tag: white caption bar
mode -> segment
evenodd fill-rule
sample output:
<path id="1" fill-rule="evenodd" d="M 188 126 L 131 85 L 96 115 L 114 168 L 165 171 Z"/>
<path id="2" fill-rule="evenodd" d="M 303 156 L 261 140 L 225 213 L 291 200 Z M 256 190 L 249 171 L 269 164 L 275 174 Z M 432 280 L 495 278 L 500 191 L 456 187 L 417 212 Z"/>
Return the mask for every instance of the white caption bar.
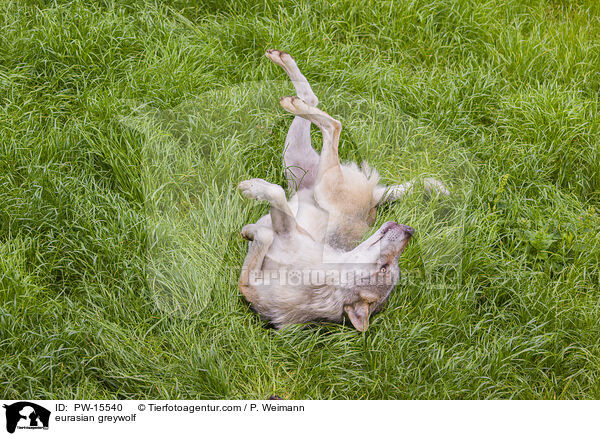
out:
<path id="1" fill-rule="evenodd" d="M 294 434 L 371 434 L 386 429 L 393 429 L 399 434 L 466 435 L 547 434 L 599 434 L 597 419 L 599 403 L 595 401 L 251 401 L 68 401 L 0 400 L 4 408 L 0 412 L 0 434 L 31 435 L 106 435 L 115 436 L 136 434 L 153 435 L 176 434 L 240 434 L 245 435 Z"/>

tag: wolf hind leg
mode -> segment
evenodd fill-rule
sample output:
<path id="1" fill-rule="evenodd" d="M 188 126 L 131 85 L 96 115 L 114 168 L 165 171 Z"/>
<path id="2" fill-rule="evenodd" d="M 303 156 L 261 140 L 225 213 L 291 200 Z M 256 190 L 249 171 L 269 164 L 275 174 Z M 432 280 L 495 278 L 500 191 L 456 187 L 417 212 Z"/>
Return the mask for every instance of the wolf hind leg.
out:
<path id="1" fill-rule="evenodd" d="M 285 170 L 285 174 L 288 185 L 293 191 L 310 188 L 314 184 L 318 167 L 319 157 L 318 153 L 312 148 L 310 136 L 310 126 L 311 122 L 303 118 L 296 116 L 292 122 L 285 141 L 283 157 L 283 162 Z"/>
<path id="2" fill-rule="evenodd" d="M 342 179 L 342 174 L 338 152 L 339 140 L 341 129 L 341 123 L 326 113 L 308 104 L 300 98 L 295 96 L 288 96 L 280 99 L 281 106 L 289 112 L 306 119 L 315 124 L 321 130 L 323 137 L 323 145 L 317 168 L 315 183 L 317 185 L 323 182 L 325 177 L 330 182 L 338 181 Z"/>
<path id="3" fill-rule="evenodd" d="M 296 94 L 310 105 L 313 106 L 317 106 L 319 102 L 308 81 L 298 67 L 293 57 L 289 53 L 279 50 L 271 49 L 266 51 L 266 56 L 273 62 L 283 68 L 286 73 L 292 82 L 296 91 Z"/>
<path id="4" fill-rule="evenodd" d="M 285 141 L 283 157 L 286 178 L 289 186 L 294 191 L 305 188 L 309 188 L 314 184 L 320 155 L 312 147 L 310 133 L 310 121 L 297 115 L 292 122 Z M 301 72 L 292 56 L 283 51 L 271 49 L 266 52 L 266 56 L 273 62 L 283 68 L 292 82 L 298 96 L 312 106 L 318 106 L 318 100 L 305 76 Z"/>

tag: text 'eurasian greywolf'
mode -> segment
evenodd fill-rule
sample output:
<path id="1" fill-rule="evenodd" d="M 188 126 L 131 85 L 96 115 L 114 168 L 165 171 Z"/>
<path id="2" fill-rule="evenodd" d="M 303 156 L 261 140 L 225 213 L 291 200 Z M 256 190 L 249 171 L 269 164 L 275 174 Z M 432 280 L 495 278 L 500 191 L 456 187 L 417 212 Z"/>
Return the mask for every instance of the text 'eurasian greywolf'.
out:
<path id="1" fill-rule="evenodd" d="M 342 322 L 345 314 L 356 329 L 362 332 L 369 327 L 369 315 L 380 310 L 399 279 L 398 259 L 414 232 L 413 228 L 388 221 L 363 242 L 359 242 L 375 220 L 377 206 L 384 202 L 397 200 L 412 189 L 415 181 L 387 187 L 378 184 L 379 175 L 365 163 L 360 169 L 355 163 L 341 164 L 338 155 L 341 123 L 317 108 L 318 100 L 293 58 L 285 52 L 270 49 L 266 55 L 271 61 L 282 67 L 294 84 L 297 96 L 283 97 L 280 102 L 284 109 L 295 115 L 285 142 L 284 163 L 288 185 L 296 190 L 288 201 L 282 187 L 260 179 L 245 180 L 238 185 L 242 194 L 248 198 L 270 202 L 270 213 L 242 229 L 242 235 L 251 242 L 242 270 L 239 282 L 241 292 L 259 314 L 278 328 L 285 324 L 302 323 L 316 320 Z M 323 144 L 320 156 L 311 146 L 310 123 L 316 124 L 322 133 Z M 435 179 L 424 179 L 425 190 L 449 194 L 443 184 Z"/>

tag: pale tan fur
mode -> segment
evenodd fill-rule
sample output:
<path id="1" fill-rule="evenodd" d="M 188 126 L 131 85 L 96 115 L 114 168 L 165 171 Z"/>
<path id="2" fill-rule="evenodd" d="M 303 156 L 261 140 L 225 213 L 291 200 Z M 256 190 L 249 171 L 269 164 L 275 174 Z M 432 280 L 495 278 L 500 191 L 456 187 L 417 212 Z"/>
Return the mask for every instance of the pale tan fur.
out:
<path id="1" fill-rule="evenodd" d="M 290 54 L 270 49 L 266 56 L 284 69 L 293 82 L 299 97 L 281 98 L 281 105 L 296 116 L 288 133 L 284 154 L 284 162 L 289 185 L 298 188 L 288 200 L 282 187 L 259 179 L 246 180 L 238 184 L 242 194 L 248 198 L 270 202 L 270 214 L 242 229 L 243 236 L 251 242 L 240 276 L 239 286 L 242 293 L 262 317 L 278 327 L 288 324 L 321 320 L 341 322 L 346 315 L 356 329 L 363 331 L 369 326 L 369 316 L 380 309 L 397 283 L 399 276 L 398 259 L 414 232 L 412 228 L 392 222 L 386 223 L 362 243 L 358 244 L 374 221 L 377 204 L 400 198 L 413 189 L 414 181 L 388 187 L 379 185 L 379 174 L 365 162 L 360 169 L 355 163 L 340 164 L 338 151 L 341 123 L 316 107 L 318 100 Z M 323 134 L 323 146 L 320 156 L 310 146 L 310 123 L 317 125 Z M 447 194 L 446 188 L 437 180 L 425 179 L 425 188 Z"/>

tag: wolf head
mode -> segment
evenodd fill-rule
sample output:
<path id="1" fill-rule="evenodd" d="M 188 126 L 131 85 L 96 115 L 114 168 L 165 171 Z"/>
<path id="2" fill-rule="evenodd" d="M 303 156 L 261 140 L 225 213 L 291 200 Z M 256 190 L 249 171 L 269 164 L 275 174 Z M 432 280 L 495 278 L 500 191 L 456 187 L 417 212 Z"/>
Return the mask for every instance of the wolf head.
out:
<path id="1" fill-rule="evenodd" d="M 344 289 L 348 296 L 343 307 L 344 312 L 356 329 L 362 332 L 368 328 L 370 315 L 380 310 L 399 280 L 400 273 L 398 265 L 399 258 L 414 233 L 414 229 L 408 226 L 395 223 L 390 221 L 382 225 L 371 237 L 347 254 L 344 260 L 347 265 L 353 265 L 356 273 L 360 275 L 352 284 Z"/>

